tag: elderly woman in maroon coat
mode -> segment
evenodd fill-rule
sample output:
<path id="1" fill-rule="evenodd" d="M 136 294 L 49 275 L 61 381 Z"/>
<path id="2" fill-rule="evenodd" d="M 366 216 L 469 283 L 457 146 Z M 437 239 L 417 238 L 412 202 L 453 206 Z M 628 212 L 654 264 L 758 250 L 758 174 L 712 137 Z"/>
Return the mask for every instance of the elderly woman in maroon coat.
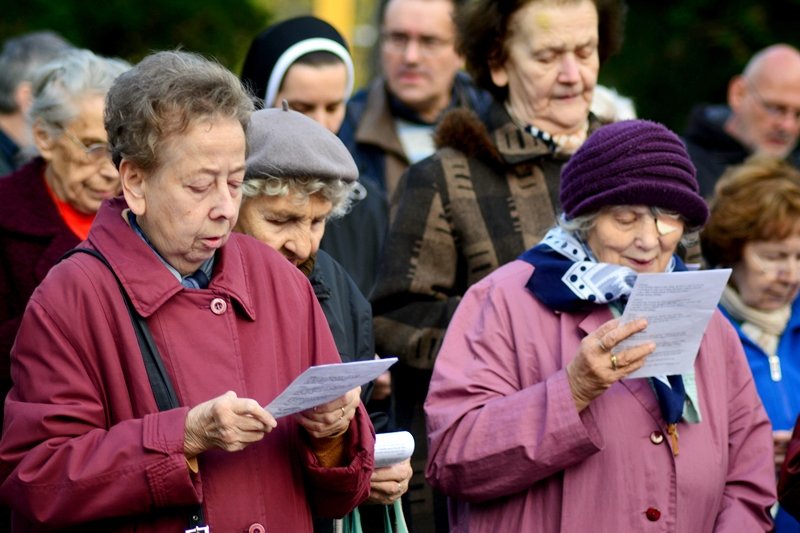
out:
<path id="1" fill-rule="evenodd" d="M 80 531 L 159 532 L 191 531 L 312 532 L 311 515 L 341 517 L 368 496 L 375 436 L 356 389 L 312 409 L 277 420 L 264 407 L 309 366 L 340 361 L 333 339 L 307 278 L 280 255 L 254 239 L 231 232 L 237 220 L 245 171 L 245 130 L 253 104 L 235 76 L 217 64 L 184 52 L 161 52 L 148 57 L 117 80 L 108 94 L 105 125 L 124 196 L 102 204 L 84 247 L 93 253 L 76 253 L 55 266 L 29 300 L 11 356 L 14 386 L 6 399 L 6 430 L 0 445 L 0 500 L 12 506 L 17 532 L 70 527 Z"/>

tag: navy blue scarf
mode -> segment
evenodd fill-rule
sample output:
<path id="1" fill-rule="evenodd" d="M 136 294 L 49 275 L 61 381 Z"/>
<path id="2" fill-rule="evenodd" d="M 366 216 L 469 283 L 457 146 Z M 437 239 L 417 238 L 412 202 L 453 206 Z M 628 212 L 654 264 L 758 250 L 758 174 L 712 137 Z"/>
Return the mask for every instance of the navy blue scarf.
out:
<path id="1" fill-rule="evenodd" d="M 535 269 L 525 286 L 537 299 L 552 309 L 571 313 L 591 310 L 592 306 L 610 304 L 622 311 L 635 281 L 637 273 L 628 267 L 597 262 L 587 245 L 573 234 L 557 227 L 549 231 L 541 243 L 522 254 L 519 259 L 534 265 Z M 668 424 L 668 430 L 673 437 L 673 442 L 677 442 L 675 425 L 681 419 L 686 395 L 681 375 L 666 376 L 670 386 L 658 379 L 650 379 L 657 395 L 662 415 Z M 686 265 L 674 255 L 666 271 L 687 271 Z"/>

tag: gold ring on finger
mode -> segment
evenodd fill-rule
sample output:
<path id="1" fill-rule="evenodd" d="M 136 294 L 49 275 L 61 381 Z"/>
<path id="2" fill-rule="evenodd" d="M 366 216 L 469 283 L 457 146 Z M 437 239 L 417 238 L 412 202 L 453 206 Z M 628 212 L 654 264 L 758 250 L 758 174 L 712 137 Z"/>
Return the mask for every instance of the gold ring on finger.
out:
<path id="1" fill-rule="evenodd" d="M 612 353 L 610 356 L 612 370 L 616 371 L 618 369 L 617 360 L 617 355 Z"/>
<path id="2" fill-rule="evenodd" d="M 346 412 L 344 407 L 341 407 L 342 414 L 341 415 L 340 420 L 345 418 Z"/>

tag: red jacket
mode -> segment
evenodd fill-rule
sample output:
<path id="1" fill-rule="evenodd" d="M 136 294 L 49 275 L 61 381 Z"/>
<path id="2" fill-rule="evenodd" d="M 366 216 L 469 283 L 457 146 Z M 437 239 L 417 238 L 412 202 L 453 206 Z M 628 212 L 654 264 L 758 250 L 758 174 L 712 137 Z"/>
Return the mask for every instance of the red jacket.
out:
<path id="1" fill-rule="evenodd" d="M 80 253 L 55 266 L 32 296 L 11 356 L 14 387 L 6 401 L 6 426 L 0 448 L 0 498 L 15 510 L 15 531 L 35 531 L 40 523 L 48 528 L 74 526 L 81 531 L 182 532 L 189 514 L 185 506 L 201 502 L 212 532 L 239 532 L 259 523 L 269 532 L 311 532 L 311 509 L 319 516 L 342 516 L 367 497 L 373 462 L 373 430 L 362 406 L 347 433 L 348 467 L 321 469 L 292 417 L 278 419 L 278 427 L 261 441 L 235 453 L 213 450 L 199 455 L 200 473 L 191 476 L 183 454 L 184 421 L 190 407 L 231 390 L 266 405 L 308 366 L 339 361 L 337 350 L 311 287 L 300 271 L 271 249 L 246 236 L 234 234 L 218 254 L 209 289 L 185 289 L 121 217 L 124 201 L 117 199 L 101 207 L 87 243 L 104 254 L 123 283 L 139 313 L 146 318 L 183 408 L 158 413 L 126 307 L 111 272 L 95 258 Z"/>
<path id="2" fill-rule="evenodd" d="M 0 398 L 4 398 L 10 387 L 9 356 L 25 307 L 30 296 L 62 254 L 78 244 L 80 240 L 64 222 L 51 198 L 44 180 L 45 161 L 38 157 L 13 173 L 0 178 Z"/>

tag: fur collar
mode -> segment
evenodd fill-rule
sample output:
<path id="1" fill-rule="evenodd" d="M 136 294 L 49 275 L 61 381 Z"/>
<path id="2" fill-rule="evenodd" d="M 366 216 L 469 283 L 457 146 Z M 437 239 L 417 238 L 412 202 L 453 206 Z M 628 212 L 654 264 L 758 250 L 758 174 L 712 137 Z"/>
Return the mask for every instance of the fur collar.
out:
<path id="1" fill-rule="evenodd" d="M 449 147 L 464 153 L 468 157 L 483 160 L 490 160 L 497 163 L 502 163 L 502 158 L 492 141 L 491 137 L 485 125 L 471 109 L 457 108 L 448 112 L 442 119 L 434 135 L 434 141 L 437 149 Z"/>

